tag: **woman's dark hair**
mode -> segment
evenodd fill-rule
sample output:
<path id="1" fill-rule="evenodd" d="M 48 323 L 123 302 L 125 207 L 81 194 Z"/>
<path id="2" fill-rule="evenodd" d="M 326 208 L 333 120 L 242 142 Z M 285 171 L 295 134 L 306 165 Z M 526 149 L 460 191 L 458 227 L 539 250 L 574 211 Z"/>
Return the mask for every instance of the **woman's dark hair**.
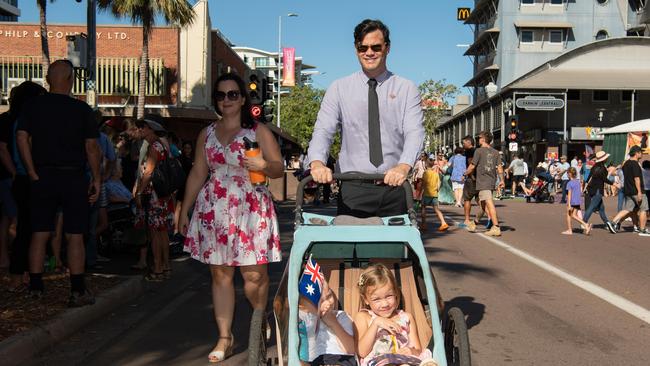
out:
<path id="1" fill-rule="evenodd" d="M 355 46 L 361 44 L 366 35 L 380 29 L 381 33 L 382 32 L 384 40 L 387 46 L 390 46 L 389 30 L 387 26 L 383 24 L 380 20 L 365 19 L 355 27 L 354 32 L 354 38 Z"/>
<path id="2" fill-rule="evenodd" d="M 456 147 L 454 151 L 454 154 L 462 154 L 464 153 L 464 149 L 461 147 Z"/>
<path id="3" fill-rule="evenodd" d="M 31 81 L 24 81 L 24 82 L 15 87 L 11 89 L 10 98 L 10 104 L 9 113 L 12 118 L 18 118 L 22 109 L 27 102 L 33 98 L 37 96 L 42 95 L 47 93 L 46 89 L 40 85 Z"/>
<path id="4" fill-rule="evenodd" d="M 212 94 L 215 109 L 220 116 L 221 112 L 218 108 L 216 100 L 216 93 L 218 90 L 219 83 L 230 80 L 235 82 L 238 86 L 241 97 L 243 97 L 245 101 L 241 109 L 241 127 L 249 129 L 253 127 L 255 122 L 253 118 L 250 113 L 250 111 L 252 104 L 249 96 L 246 90 L 245 84 L 242 78 L 238 75 L 234 73 L 227 73 L 222 75 L 218 78 L 214 84 Z"/>

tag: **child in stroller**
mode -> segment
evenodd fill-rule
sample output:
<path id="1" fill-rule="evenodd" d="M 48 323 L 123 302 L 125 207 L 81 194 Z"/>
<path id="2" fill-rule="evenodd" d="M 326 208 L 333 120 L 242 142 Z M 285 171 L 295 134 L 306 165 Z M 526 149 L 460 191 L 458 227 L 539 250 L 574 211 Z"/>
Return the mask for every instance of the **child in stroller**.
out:
<path id="1" fill-rule="evenodd" d="M 526 202 L 530 203 L 532 198 L 536 203 L 545 202 L 554 203 L 554 196 L 550 193 L 549 188 L 550 183 L 553 181 L 553 178 L 549 172 L 541 168 L 538 168 L 536 175 L 531 184 L 530 188 L 527 188 L 524 183 L 520 183 L 523 189 L 525 194 Z"/>

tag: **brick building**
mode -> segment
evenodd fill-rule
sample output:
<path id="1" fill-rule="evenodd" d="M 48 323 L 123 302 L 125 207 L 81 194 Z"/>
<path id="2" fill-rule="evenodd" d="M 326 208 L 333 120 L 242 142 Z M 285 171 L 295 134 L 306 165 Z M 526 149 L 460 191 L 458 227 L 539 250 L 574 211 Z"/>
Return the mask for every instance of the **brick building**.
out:
<path id="1" fill-rule="evenodd" d="M 182 29 L 174 27 L 154 27 L 149 45 L 149 74 L 146 92 L 145 113 L 158 113 L 166 119 L 168 129 L 174 132 L 183 140 L 194 140 L 203 126 L 218 118 L 212 104 L 212 84 L 222 73 L 235 72 L 243 76 L 251 69 L 232 49 L 233 45 L 220 31 L 212 28 L 206 0 L 199 0 L 194 6 L 196 17 L 191 25 Z M 96 35 L 97 49 L 97 96 L 98 108 L 106 118 L 121 117 L 126 118 L 135 117 L 138 91 L 138 73 L 142 47 L 142 27 L 126 25 L 97 25 Z M 7 110 L 8 90 L 26 80 L 42 81 L 41 50 L 39 24 L 0 22 L 0 112 Z M 48 37 L 51 61 L 67 57 L 67 35 L 86 33 L 86 25 L 70 24 L 48 24 Z M 85 99 L 84 70 L 80 69 L 77 73 L 77 79 L 72 93 L 81 100 Z M 294 139 L 269 125 L 281 140 L 281 146 L 287 151 L 298 147 L 288 142 Z"/>

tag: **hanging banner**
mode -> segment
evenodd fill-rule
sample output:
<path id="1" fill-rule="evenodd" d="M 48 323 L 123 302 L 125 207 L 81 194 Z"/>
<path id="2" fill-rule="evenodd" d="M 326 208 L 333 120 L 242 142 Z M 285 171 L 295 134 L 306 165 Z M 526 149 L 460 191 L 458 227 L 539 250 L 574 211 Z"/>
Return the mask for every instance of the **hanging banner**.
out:
<path id="1" fill-rule="evenodd" d="M 632 146 L 641 146 L 643 154 L 649 154 L 650 150 L 648 146 L 648 132 L 629 132 L 627 136 L 627 141 L 625 153 L 625 158 L 628 158 L 629 151 Z"/>
<path id="2" fill-rule="evenodd" d="M 295 48 L 283 48 L 283 77 L 282 86 L 295 86 Z"/>

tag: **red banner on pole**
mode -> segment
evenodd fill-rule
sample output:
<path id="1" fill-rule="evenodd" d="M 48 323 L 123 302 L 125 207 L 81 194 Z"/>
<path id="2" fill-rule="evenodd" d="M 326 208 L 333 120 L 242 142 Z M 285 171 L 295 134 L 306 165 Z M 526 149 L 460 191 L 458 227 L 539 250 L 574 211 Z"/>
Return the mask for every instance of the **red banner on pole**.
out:
<path id="1" fill-rule="evenodd" d="M 295 86 L 295 48 L 283 48 L 283 77 L 282 86 Z"/>

